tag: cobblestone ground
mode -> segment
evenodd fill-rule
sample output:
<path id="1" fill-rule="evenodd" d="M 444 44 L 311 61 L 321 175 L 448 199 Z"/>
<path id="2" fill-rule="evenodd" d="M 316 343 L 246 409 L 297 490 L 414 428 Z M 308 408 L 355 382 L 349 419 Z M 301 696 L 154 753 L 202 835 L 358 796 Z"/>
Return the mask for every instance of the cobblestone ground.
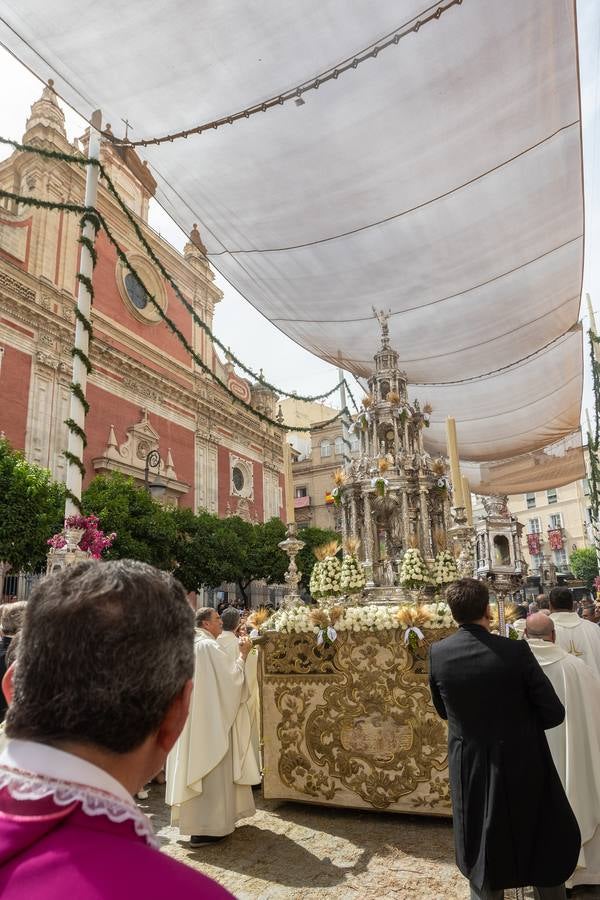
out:
<path id="1" fill-rule="evenodd" d="M 257 815 L 241 822 L 233 835 L 217 845 L 191 850 L 185 838 L 169 826 L 169 813 L 164 804 L 164 787 L 152 785 L 149 799 L 138 804 L 152 819 L 163 851 L 211 876 L 241 900 L 256 898 L 268 900 L 314 900 L 318 898 L 369 900 L 467 900 L 469 893 L 466 882 L 454 866 L 452 827 L 449 821 L 430 817 L 398 816 L 263 800 L 256 791 Z M 573 896 L 579 900 L 600 900 L 600 889 L 577 889 Z M 515 893 L 506 891 L 507 900 Z"/>
<path id="2" fill-rule="evenodd" d="M 466 882 L 454 866 L 452 829 L 449 821 L 430 817 L 398 816 L 263 800 L 256 791 L 257 816 L 240 822 L 233 835 L 217 845 L 192 850 L 178 831 L 169 826 L 169 811 L 164 804 L 164 787 L 152 785 L 149 799 L 138 804 L 151 817 L 163 851 L 214 878 L 240 900 L 314 900 L 318 898 L 371 900 L 467 900 L 469 893 Z M 573 896 L 579 900 L 600 900 L 600 891 L 577 889 Z M 507 900 L 515 894 L 507 891 Z"/>
<path id="3" fill-rule="evenodd" d="M 311 900 L 315 898 L 393 898 L 399 900 L 422 898 L 460 900 L 468 897 L 465 882 L 454 866 L 451 826 L 447 821 L 429 818 L 398 816 L 263 800 L 256 791 L 257 816 L 240 822 L 234 834 L 218 845 L 193 850 L 169 824 L 169 813 L 163 802 L 164 789 L 153 784 L 149 800 L 140 802 L 140 807 L 152 817 L 163 851 L 213 877 L 239 899 L 260 898 L 267 900 Z"/>

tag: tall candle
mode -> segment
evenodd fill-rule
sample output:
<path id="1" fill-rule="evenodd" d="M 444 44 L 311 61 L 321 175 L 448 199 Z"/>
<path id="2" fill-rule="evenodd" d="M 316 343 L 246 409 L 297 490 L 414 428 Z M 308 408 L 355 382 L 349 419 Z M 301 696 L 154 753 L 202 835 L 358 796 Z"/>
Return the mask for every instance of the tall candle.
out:
<path id="1" fill-rule="evenodd" d="M 455 418 L 451 417 L 447 417 L 446 429 L 447 431 L 447 445 L 450 464 L 451 476 L 453 495 L 453 503 L 454 507 L 464 507 L 463 490 L 460 471 Z"/>
<path id="2" fill-rule="evenodd" d="M 463 500 L 466 511 L 467 521 L 469 526 L 473 526 L 473 516 L 471 494 L 470 484 L 466 476 L 462 476 L 463 496 Z"/>

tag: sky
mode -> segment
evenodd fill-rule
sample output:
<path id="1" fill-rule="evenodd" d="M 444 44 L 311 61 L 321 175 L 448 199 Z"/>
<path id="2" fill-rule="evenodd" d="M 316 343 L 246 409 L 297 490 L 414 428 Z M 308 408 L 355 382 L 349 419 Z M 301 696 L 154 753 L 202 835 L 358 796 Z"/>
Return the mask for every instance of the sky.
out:
<path id="1" fill-rule="evenodd" d="M 337 383 L 337 370 L 297 345 L 269 322 L 217 273 L 216 283 L 224 293 L 224 299 L 217 305 L 213 327 L 219 338 L 248 365 L 255 370 L 263 368 L 266 379 L 285 389 L 303 394 L 320 393 Z M 582 317 L 586 331 L 589 323 L 584 295 L 589 291 L 600 329 L 600 168 L 600 0 L 577 0 L 579 35 L 580 73 L 584 159 L 585 227 L 585 258 L 583 284 Z M 0 46 L 0 85 L 10 85 L 10 93 L 4 89 L 0 111 L 0 135 L 18 140 L 22 138 L 31 105 L 41 95 L 41 82 Z M 181 251 L 187 237 L 157 204 L 153 202 L 150 212 L 150 224 L 167 240 Z M 61 104 L 65 112 L 67 133 L 70 139 L 82 134 L 87 124 L 65 104 Z M 584 349 L 586 373 L 582 413 L 584 419 L 586 407 L 593 408 L 587 341 Z M 9 154 L 9 148 L 0 147 L 0 160 Z M 331 405 L 339 405 L 332 398 Z"/>

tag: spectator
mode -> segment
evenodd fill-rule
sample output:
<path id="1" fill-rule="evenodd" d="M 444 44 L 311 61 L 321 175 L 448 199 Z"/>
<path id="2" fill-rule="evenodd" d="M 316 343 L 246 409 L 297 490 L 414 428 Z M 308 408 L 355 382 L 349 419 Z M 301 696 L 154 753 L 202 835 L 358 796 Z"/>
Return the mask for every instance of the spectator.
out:
<path id="1" fill-rule="evenodd" d="M 571 592 L 568 588 L 556 587 L 550 593 L 550 598 L 551 617 L 554 622 L 556 634 L 556 643 L 569 653 L 579 657 L 600 677 L 600 630 L 594 622 L 581 617 L 573 611 L 574 603 Z"/>
<path id="2" fill-rule="evenodd" d="M 27 605 L 26 601 L 17 601 L 2 605 L 0 617 L 0 628 L 2 635 L 0 642 L 0 683 L 8 667 L 6 661 L 6 655 L 13 639 L 20 630 L 22 626 Z M 6 714 L 7 704 L 4 694 L 0 691 L 0 722 L 2 722 Z"/>
<path id="3" fill-rule="evenodd" d="M 84 561 L 39 581 L 28 603 L 18 653 L 13 696 L 5 725 L 9 742 L 0 760 L 3 788 L 0 792 L 0 896 L 5 900 L 63 900 L 64 896 L 87 900 L 107 897 L 116 900 L 209 897 L 230 897 L 228 893 L 201 874 L 156 851 L 151 825 L 131 797 L 162 766 L 187 717 L 193 669 L 193 615 L 181 585 L 168 575 L 142 563 L 122 560 L 108 562 Z"/>
<path id="4" fill-rule="evenodd" d="M 565 722 L 547 732 L 547 738 L 554 762 L 581 830 L 582 847 L 576 870 L 568 883 L 568 887 L 581 884 L 600 885 L 600 682 L 590 668 L 580 659 L 555 644 L 555 626 L 551 618 L 538 614 L 527 620 L 526 638 L 536 659 L 553 686 L 565 709 Z"/>
<path id="5" fill-rule="evenodd" d="M 440 716 L 448 721 L 448 752 L 457 865 L 470 882 L 472 899 L 501 900 L 505 888 L 534 885 L 538 900 L 559 900 L 566 896 L 564 883 L 576 867 L 580 846 L 579 829 L 550 756 L 544 730 L 558 726 L 564 720 L 564 708 L 525 641 L 513 641 L 490 633 L 491 614 L 487 585 L 474 579 L 462 579 L 449 586 L 446 597 L 459 628 L 455 634 L 430 646 L 430 685 L 433 702 Z M 521 759 L 525 747 L 528 761 L 525 789 Z"/>
<path id="6" fill-rule="evenodd" d="M 519 636 L 522 637 L 524 633 L 526 621 L 528 614 L 528 608 L 524 605 L 518 605 L 516 608 L 516 617 L 513 623 L 513 627 Z"/>

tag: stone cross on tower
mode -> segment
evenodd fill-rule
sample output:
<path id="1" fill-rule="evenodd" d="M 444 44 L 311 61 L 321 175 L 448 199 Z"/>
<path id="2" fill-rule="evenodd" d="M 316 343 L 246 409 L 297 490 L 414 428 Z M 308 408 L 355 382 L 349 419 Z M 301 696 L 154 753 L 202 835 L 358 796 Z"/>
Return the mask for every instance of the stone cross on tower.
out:
<path id="1" fill-rule="evenodd" d="M 381 328 L 382 347 L 385 349 L 389 349 L 389 331 L 388 320 L 391 315 L 391 310 L 390 308 L 386 314 L 382 309 L 378 312 L 375 307 L 372 307 L 374 315 L 378 322 Z"/>

